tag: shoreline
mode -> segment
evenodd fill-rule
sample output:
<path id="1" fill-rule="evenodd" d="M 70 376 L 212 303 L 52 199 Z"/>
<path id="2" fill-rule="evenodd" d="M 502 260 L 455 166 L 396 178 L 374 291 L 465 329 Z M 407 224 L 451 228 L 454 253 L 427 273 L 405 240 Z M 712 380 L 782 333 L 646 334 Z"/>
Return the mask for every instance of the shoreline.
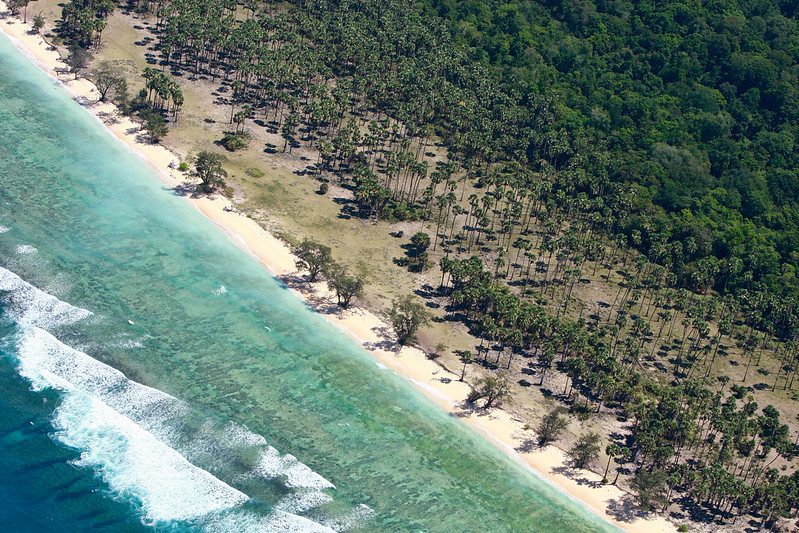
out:
<path id="1" fill-rule="evenodd" d="M 312 285 L 290 286 L 291 290 L 309 306 L 362 345 L 374 358 L 376 363 L 402 376 L 430 400 L 480 433 L 502 451 L 534 474 L 609 523 L 633 533 L 672 532 L 677 528 L 662 515 L 654 515 L 629 521 L 616 518 L 608 511 L 610 502 L 624 514 L 624 502 L 630 495 L 616 486 L 601 484 L 601 476 L 590 471 L 562 469 L 567 462 L 566 453 L 554 446 L 528 451 L 517 450 L 525 440 L 535 438 L 532 431 L 523 429 L 525 423 L 501 408 L 494 408 L 487 412 L 476 412 L 461 408 L 470 386 L 457 380 L 460 376 L 444 369 L 417 347 L 404 347 L 397 352 L 374 347 L 392 340 L 378 332 L 391 329 L 380 317 L 362 308 L 353 308 L 333 314 L 320 313 L 321 303 L 332 297 L 322 281 Z M 155 170 L 165 185 L 172 188 L 182 185 L 188 178 L 175 170 L 179 161 L 178 156 L 164 146 L 141 143 L 137 138 L 141 126 L 129 118 L 117 114 L 116 106 L 109 102 L 97 102 L 99 94 L 93 83 L 86 78 L 72 79 L 73 75 L 61 76 L 58 70 L 66 68 L 59 53 L 48 44 L 41 35 L 27 33 L 32 25 L 14 17 L 0 18 L 0 29 L 20 51 L 43 71 L 57 81 L 77 101 L 111 132 L 117 138 Z M 218 195 L 211 197 L 186 197 L 188 201 L 207 218 L 223 230 L 232 241 L 252 255 L 272 274 L 279 278 L 296 274 L 295 259 L 288 245 L 270 233 L 252 219 L 237 211 L 230 199 Z M 6 11 L 5 3 L 0 0 L 0 11 Z"/>

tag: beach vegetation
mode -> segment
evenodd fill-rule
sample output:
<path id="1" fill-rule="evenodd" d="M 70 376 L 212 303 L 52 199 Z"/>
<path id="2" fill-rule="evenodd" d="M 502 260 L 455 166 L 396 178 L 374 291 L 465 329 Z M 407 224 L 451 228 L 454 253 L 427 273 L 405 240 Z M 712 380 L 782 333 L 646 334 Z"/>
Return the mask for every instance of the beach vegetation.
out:
<path id="1" fill-rule="evenodd" d="M 487 409 L 496 406 L 510 398 L 510 383 L 507 373 L 503 372 L 492 372 L 483 376 L 476 381 L 472 389 L 467 396 L 466 403 L 473 405 L 482 400 L 483 401 L 482 408 Z"/>
<path id="2" fill-rule="evenodd" d="M 35 34 L 39 34 L 44 27 L 46 22 L 43 14 L 40 12 L 33 16 L 32 30 Z"/>
<path id="3" fill-rule="evenodd" d="M 325 272 L 330 290 L 334 291 L 336 296 L 338 305 L 343 309 L 347 309 L 351 304 L 352 299 L 359 296 L 363 293 L 364 284 L 363 280 L 360 276 L 351 274 L 346 268 L 338 264 L 334 264 Z"/>
<path id="4" fill-rule="evenodd" d="M 308 271 L 308 281 L 313 283 L 322 272 L 326 273 L 335 271 L 331 248 L 315 241 L 308 239 L 304 239 L 298 246 L 294 248 L 294 253 L 297 258 L 296 265 L 298 269 L 304 270 Z"/>
<path id="5" fill-rule="evenodd" d="M 404 345 L 414 341 L 419 328 L 425 324 L 430 318 L 430 314 L 422 303 L 415 297 L 411 295 L 406 295 L 394 300 L 388 314 L 399 344 Z"/>
<path id="6" fill-rule="evenodd" d="M 635 490 L 640 508 L 647 511 L 653 511 L 662 508 L 668 504 L 668 488 L 667 484 L 668 478 L 667 474 L 664 470 L 658 469 L 649 470 L 647 469 L 639 469 L 636 473 L 631 482 L 631 487 Z"/>
<path id="7" fill-rule="evenodd" d="M 595 432 L 589 432 L 581 435 L 572 447 L 568 450 L 568 454 L 575 468 L 584 468 L 590 463 L 598 458 L 601 447 L 601 438 L 599 434 Z"/>
<path id="8" fill-rule="evenodd" d="M 173 121 L 177 122 L 179 113 L 184 103 L 184 98 L 182 90 L 178 83 L 166 73 L 151 67 L 145 67 L 141 76 L 145 79 L 145 101 L 152 110 L 171 115 Z"/>
<path id="9" fill-rule="evenodd" d="M 69 49 L 69 54 L 65 60 L 66 64 L 69 66 L 70 71 L 75 77 L 77 79 L 80 73 L 88 66 L 91 56 L 88 50 L 78 45 L 72 45 Z"/>
<path id="10" fill-rule="evenodd" d="M 539 447 L 544 447 L 558 440 L 569 425 L 569 419 L 563 414 L 562 409 L 558 408 L 545 414 L 536 429 L 537 438 Z"/>
<path id="11" fill-rule="evenodd" d="M 99 101 L 104 101 L 116 92 L 118 96 L 125 95 L 127 91 L 127 85 L 123 74 L 118 64 L 108 61 L 101 61 L 97 67 L 91 72 L 91 78 L 97 89 L 100 94 Z"/>
<path id="12" fill-rule="evenodd" d="M 71 0 L 61 9 L 61 17 L 56 26 L 56 32 L 68 45 L 86 49 L 99 45 L 102 32 L 106 25 L 108 16 L 114 11 L 116 4 L 113 0 Z"/>
<path id="13" fill-rule="evenodd" d="M 245 169 L 245 173 L 249 176 L 256 179 L 261 178 L 265 176 L 264 172 L 258 168 L 254 167 L 249 167 Z"/>
<path id="14" fill-rule="evenodd" d="M 27 23 L 27 9 L 29 4 L 31 0 L 6 0 L 5 4 L 9 10 L 12 15 L 18 15 L 21 9 L 23 13 L 23 23 Z"/>
<path id="15" fill-rule="evenodd" d="M 194 175 L 201 180 L 200 189 L 206 193 L 211 193 L 224 184 L 224 179 L 228 176 L 222 165 L 222 156 L 213 152 L 201 151 L 196 158 Z"/>
<path id="16" fill-rule="evenodd" d="M 45 25 L 46 21 L 44 16 L 42 12 L 38 12 L 40 13 L 35 14 L 32 21 L 32 31 L 36 34 L 40 34 Z"/>
<path id="17" fill-rule="evenodd" d="M 226 132 L 222 139 L 219 141 L 222 146 L 229 151 L 232 152 L 246 148 L 249 140 L 249 135 L 245 132 Z"/>
<path id="18" fill-rule="evenodd" d="M 434 347 L 434 348 L 428 351 L 427 356 L 430 359 L 434 360 L 439 358 L 447 351 L 448 347 L 444 342 L 438 342 Z"/>
<path id="19" fill-rule="evenodd" d="M 29 3 L 29 0 L 8 0 L 4 3 L 8 9 L 9 13 L 14 16 L 18 15 L 21 9 Z"/>
<path id="20" fill-rule="evenodd" d="M 431 241 L 429 234 L 420 230 L 412 236 L 407 252 L 407 265 L 410 271 L 415 272 L 423 272 L 429 265 L 429 255 L 428 251 Z"/>
<path id="21" fill-rule="evenodd" d="M 455 350 L 454 352 L 463 366 L 462 365 L 459 381 L 463 382 L 465 378 L 467 367 L 470 364 L 474 362 L 474 356 L 471 350 Z"/>
<path id="22" fill-rule="evenodd" d="M 627 487 L 638 471 L 666 471 L 674 502 L 703 506 L 722 521 L 747 513 L 768 524 L 797 512 L 795 447 L 786 433 L 795 435 L 796 372 L 799 367 L 799 204 L 797 143 L 797 12 L 792 2 L 724 0 L 714 3 L 586 1 L 582 2 L 454 2 L 442 0 L 343 3 L 326 1 L 254 5 L 250 18 L 232 4 L 201 0 L 152 5 L 154 49 L 164 71 L 194 77 L 230 115 L 230 123 L 270 137 L 270 150 L 294 155 L 284 183 L 306 185 L 301 175 L 336 185 L 336 199 L 291 197 L 320 210 L 340 209 L 340 218 L 323 229 L 311 216 L 290 219 L 311 236 L 353 227 L 352 235 L 335 236 L 345 251 L 360 250 L 363 235 L 398 256 L 382 222 L 410 221 L 430 238 L 419 275 L 394 283 L 375 279 L 376 294 L 418 290 L 435 316 L 430 333 L 457 322 L 457 347 L 476 351 L 475 366 L 507 369 L 513 401 L 558 402 L 620 449 L 609 448 L 605 476 L 614 462 L 617 480 Z M 464 374 L 466 366 L 454 352 L 439 359 Z M 279 180 L 277 171 L 260 190 L 250 185 L 255 198 Z M 413 245 L 406 245 L 405 266 L 412 267 Z M 482 370 L 465 377 L 474 386 L 482 379 Z M 373 271 L 384 255 L 374 254 Z"/>
<path id="23" fill-rule="evenodd" d="M 146 109 L 139 111 L 138 116 L 143 122 L 142 126 L 149 136 L 150 141 L 154 143 L 160 142 L 168 133 L 168 129 L 166 121 L 161 114 L 151 109 Z"/>

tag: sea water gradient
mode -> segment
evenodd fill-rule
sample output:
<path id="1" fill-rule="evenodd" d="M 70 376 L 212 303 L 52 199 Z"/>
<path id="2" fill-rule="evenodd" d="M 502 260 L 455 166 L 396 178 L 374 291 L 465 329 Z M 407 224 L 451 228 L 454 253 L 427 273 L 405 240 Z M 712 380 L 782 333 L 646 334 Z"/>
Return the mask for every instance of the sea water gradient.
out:
<path id="1" fill-rule="evenodd" d="M 313 312 L 183 200 L 165 188 L 149 168 L 0 35 L 0 391 L 0 529 L 18 531 L 347 531 L 599 531 L 610 526 L 497 450 L 494 446 L 420 396 L 407 381 L 380 367 L 350 339 Z"/>

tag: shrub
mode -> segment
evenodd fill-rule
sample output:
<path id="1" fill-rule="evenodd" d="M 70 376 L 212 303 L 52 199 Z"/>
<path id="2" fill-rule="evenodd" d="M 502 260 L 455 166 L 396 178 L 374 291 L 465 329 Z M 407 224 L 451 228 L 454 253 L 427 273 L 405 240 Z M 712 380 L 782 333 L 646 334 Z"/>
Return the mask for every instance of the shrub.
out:
<path id="1" fill-rule="evenodd" d="M 219 143 L 229 151 L 234 152 L 247 147 L 249 136 L 245 133 L 233 133 L 227 132 Z"/>

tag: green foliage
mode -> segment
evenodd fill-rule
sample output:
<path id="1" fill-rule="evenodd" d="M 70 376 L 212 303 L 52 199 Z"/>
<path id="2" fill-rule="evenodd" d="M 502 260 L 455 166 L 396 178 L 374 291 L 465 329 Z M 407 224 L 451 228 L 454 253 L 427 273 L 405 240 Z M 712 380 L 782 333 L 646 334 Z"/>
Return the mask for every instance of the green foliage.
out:
<path id="1" fill-rule="evenodd" d="M 555 409 L 545 414 L 536 429 L 538 440 L 538 446 L 543 447 L 557 440 L 568 426 L 570 421 L 562 414 L 560 409 Z"/>
<path id="2" fill-rule="evenodd" d="M 224 178 L 227 177 L 227 173 L 222 166 L 222 156 L 215 153 L 205 151 L 201 151 L 197 156 L 195 163 L 195 170 L 194 175 L 201 180 L 201 188 L 203 192 L 209 193 L 214 191 L 218 187 L 224 184 Z"/>
<path id="3" fill-rule="evenodd" d="M 428 267 L 428 249 L 431 243 L 430 237 L 427 233 L 419 231 L 411 237 L 411 246 L 408 252 L 411 262 L 409 266 L 410 270 L 417 272 L 422 272 Z"/>
<path id="4" fill-rule="evenodd" d="M 265 174 L 263 171 L 257 168 L 253 167 L 250 167 L 245 170 L 246 174 L 251 177 L 258 179 L 258 178 L 262 178 Z"/>
<path id="5" fill-rule="evenodd" d="M 429 256 L 428 249 L 431 243 L 430 236 L 426 233 L 420 231 L 412 236 L 410 242 L 406 247 L 406 257 L 395 259 L 396 264 L 407 267 L 410 272 L 423 272 L 429 265 Z"/>
<path id="6" fill-rule="evenodd" d="M 453 352 L 458 358 L 463 365 L 461 375 L 459 381 L 463 382 L 464 380 L 467 366 L 474 361 L 474 356 L 470 350 L 454 350 Z"/>
<path id="7" fill-rule="evenodd" d="M 615 0 L 499 0 L 289 1 L 244 20 L 229 1 L 189 0 L 159 6 L 158 49 L 172 68 L 213 79 L 235 80 L 223 92 L 238 133 L 248 118 L 258 116 L 285 139 L 284 152 L 304 144 L 319 156 L 307 169 L 353 193 L 353 201 L 342 204 L 343 215 L 386 220 L 427 220 L 436 225 L 431 241 L 412 243 L 407 259 L 443 248 L 441 288 L 449 312 L 479 337 L 483 365 L 495 368 L 519 355 L 538 365 L 541 386 L 552 367 L 567 377 L 562 394 L 573 412 L 588 418 L 605 408 L 632 421 L 624 446 L 609 445 L 605 471 L 634 457 L 636 470 L 666 472 L 669 488 L 719 514 L 759 512 L 766 523 L 791 514 L 799 502 L 797 474 L 768 466 L 790 461 L 795 452 L 774 409 L 759 410 L 749 394 L 750 384 L 717 388 L 712 379 L 730 344 L 739 344 L 747 359 L 743 381 L 765 351 L 781 359 L 771 388 L 793 386 L 799 351 L 799 189 L 797 137 L 797 26 L 795 2 L 750 0 L 693 3 Z M 130 107 L 177 115 L 182 98 L 175 83 L 157 69 L 146 70 L 147 87 Z M 590 269 L 618 291 L 606 308 L 574 310 L 572 290 Z M 479 380 L 469 399 L 491 405 L 508 392 L 508 377 L 492 375 Z M 363 283 L 334 264 L 325 272 L 343 307 Z"/>
<path id="8" fill-rule="evenodd" d="M 356 275 L 352 275 L 342 266 L 334 263 L 325 273 L 328 279 L 328 285 L 330 289 L 334 291 L 337 297 L 337 302 L 339 306 L 345 309 L 349 307 L 353 298 L 362 295 L 364 284 L 363 279 Z"/>
<path id="9" fill-rule="evenodd" d="M 62 9 L 61 18 L 58 22 L 56 31 L 67 43 L 85 49 L 99 44 L 101 34 L 106 25 L 107 16 L 116 8 L 113 0 L 70 0 Z"/>
<path id="10" fill-rule="evenodd" d="M 161 114 L 151 109 L 146 109 L 139 112 L 139 116 L 143 121 L 143 127 L 148 133 L 152 142 L 156 143 L 160 142 L 163 138 L 169 132 L 165 120 Z"/>
<path id="11" fill-rule="evenodd" d="M 657 469 L 653 470 L 639 469 L 631 482 L 631 486 L 636 492 L 639 506 L 646 511 L 652 511 L 664 506 L 668 503 L 667 473 L 662 470 Z"/>
<path id="12" fill-rule="evenodd" d="M 6 5 L 12 15 L 18 15 L 20 10 L 24 7 L 26 7 L 30 0 L 7 0 Z"/>
<path id="13" fill-rule="evenodd" d="M 551 120 L 528 133 L 512 123 L 498 124 L 490 138 L 498 140 L 515 137 L 520 145 L 503 146 L 495 140 L 492 152 L 519 150 L 558 169 L 565 180 L 555 180 L 553 188 L 571 195 L 583 192 L 593 197 L 600 190 L 604 206 L 614 213 L 613 231 L 621 232 L 653 260 L 674 268 L 679 284 L 696 290 L 765 291 L 797 300 L 799 285 L 795 276 L 785 276 L 783 264 L 796 266 L 799 249 L 799 152 L 796 148 L 799 119 L 799 73 L 791 67 L 799 61 L 799 28 L 794 10 L 776 2 L 731 0 L 720 3 L 629 2 L 583 1 L 572 5 L 558 0 L 503 2 L 488 0 L 464 3 L 428 0 L 431 11 L 449 21 L 452 38 L 493 70 L 501 95 L 497 104 L 527 117 L 530 107 L 550 114 Z M 732 261 L 740 261 L 741 267 L 732 273 L 727 266 Z"/>
<path id="14" fill-rule="evenodd" d="M 488 409 L 510 398 L 510 383 L 507 374 L 503 373 L 490 373 L 479 379 L 474 385 L 474 387 L 467 396 L 466 401 L 469 404 L 476 404 L 479 400 L 484 400 L 482 408 Z"/>
<path id="15" fill-rule="evenodd" d="M 92 71 L 92 79 L 100 94 L 100 101 L 105 101 L 109 95 L 115 93 L 118 95 L 125 94 L 127 90 L 127 86 L 118 64 L 108 61 L 102 61 L 97 68 Z"/>
<path id="16" fill-rule="evenodd" d="M 430 316 L 424 305 L 417 301 L 415 297 L 411 295 L 407 295 L 393 301 L 391 309 L 389 311 L 389 317 L 397 337 L 399 344 L 404 345 L 414 340 L 418 329 L 428 321 Z"/>
<path id="17" fill-rule="evenodd" d="M 577 441 L 568 452 L 568 454 L 572 461 L 573 466 L 577 468 L 583 468 L 598 457 L 600 450 L 600 445 L 601 439 L 598 433 L 590 432 L 580 436 Z"/>
<path id="18" fill-rule="evenodd" d="M 298 269 L 309 271 L 309 281 L 314 282 L 320 273 L 330 271 L 334 263 L 330 247 L 309 239 L 304 239 L 299 246 L 294 249 L 294 253 L 297 257 L 296 265 Z"/>
<path id="19" fill-rule="evenodd" d="M 183 161 L 179 163 L 178 170 L 182 172 L 187 172 L 190 168 L 189 162 Z"/>
<path id="20" fill-rule="evenodd" d="M 227 132 L 220 141 L 223 147 L 229 151 L 234 152 L 241 149 L 246 148 L 250 136 L 245 133 L 237 133 Z"/>
<path id="21" fill-rule="evenodd" d="M 175 121 L 184 102 L 184 97 L 181 89 L 177 82 L 165 73 L 151 67 L 145 67 L 143 71 L 142 75 L 145 80 L 145 90 L 143 94 L 147 105 L 161 113 L 170 113 Z"/>
<path id="22" fill-rule="evenodd" d="M 77 45 L 72 45 L 69 49 L 69 54 L 65 61 L 70 68 L 70 71 L 74 74 L 76 79 L 77 79 L 80 72 L 85 69 L 91 59 L 91 54 L 84 48 Z"/>
<path id="23" fill-rule="evenodd" d="M 34 15 L 33 20 L 33 25 L 32 25 L 34 33 L 39 34 L 44 27 L 46 22 L 44 17 L 41 12 Z"/>

